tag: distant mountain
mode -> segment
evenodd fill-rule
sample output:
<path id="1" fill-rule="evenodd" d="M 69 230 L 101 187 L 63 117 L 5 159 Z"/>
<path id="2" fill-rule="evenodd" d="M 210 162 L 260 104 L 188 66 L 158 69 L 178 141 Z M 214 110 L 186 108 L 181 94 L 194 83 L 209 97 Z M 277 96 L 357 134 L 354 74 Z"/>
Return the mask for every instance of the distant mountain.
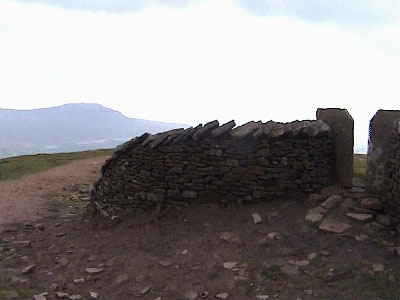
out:
<path id="1" fill-rule="evenodd" d="M 119 112 L 104 107 L 98 104 L 67 104 L 57 107 L 29 110 L 22 110 L 0 109 L 0 158 L 24 154 L 45 153 L 77 151 L 91 149 L 112 148 L 134 137 L 147 132 L 155 133 L 182 127 L 188 127 L 188 125 L 182 124 L 165 123 L 126 117 Z"/>

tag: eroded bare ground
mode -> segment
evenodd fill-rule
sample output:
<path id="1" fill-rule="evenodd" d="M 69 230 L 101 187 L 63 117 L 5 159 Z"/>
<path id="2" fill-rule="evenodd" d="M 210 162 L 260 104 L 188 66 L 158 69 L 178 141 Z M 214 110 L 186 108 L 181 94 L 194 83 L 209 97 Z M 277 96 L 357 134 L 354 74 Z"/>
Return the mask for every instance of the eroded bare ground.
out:
<path id="1" fill-rule="evenodd" d="M 99 157 L 72 162 L 69 164 L 55 168 L 49 170 L 38 174 L 27 175 L 20 179 L 0 182 L 0 231 L 2 230 L 2 226 L 9 223 L 25 221 L 30 222 L 42 217 L 46 211 L 47 201 L 48 198 L 60 192 L 64 187 L 89 181 L 91 181 L 98 176 L 100 167 L 108 157 Z"/>
<path id="2" fill-rule="evenodd" d="M 315 201 L 273 201 L 261 204 L 223 206 L 210 203 L 197 203 L 187 207 L 137 213 L 136 217 L 119 217 L 111 221 L 99 217 L 87 218 L 84 207 L 89 197 L 89 187 L 76 182 L 59 189 L 58 194 L 48 199 L 46 216 L 38 221 L 7 226 L 9 231 L 2 233 L 0 294 L 5 299 L 32 299 L 33 294 L 38 299 L 96 299 L 147 299 L 151 300 L 200 299 L 327 299 L 398 299 L 398 258 L 394 252 L 396 244 L 394 233 L 384 229 L 378 232 L 371 229 L 368 224 L 358 222 L 339 214 L 331 215 L 352 226 L 341 234 L 322 231 L 305 220 L 308 210 L 316 205 Z M 258 218 L 257 213 L 262 221 L 255 224 Z"/>

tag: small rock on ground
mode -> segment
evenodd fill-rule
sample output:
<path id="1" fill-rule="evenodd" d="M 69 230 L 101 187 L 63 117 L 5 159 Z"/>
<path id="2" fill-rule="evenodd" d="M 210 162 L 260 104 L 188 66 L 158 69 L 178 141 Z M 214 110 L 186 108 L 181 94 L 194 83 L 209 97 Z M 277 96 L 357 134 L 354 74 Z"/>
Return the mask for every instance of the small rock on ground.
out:
<path id="1" fill-rule="evenodd" d="M 314 208 L 309 210 L 307 215 L 306 216 L 306 221 L 308 221 L 312 223 L 316 223 L 321 221 L 324 217 L 327 212 L 324 208 L 320 207 L 316 207 Z"/>
<path id="2" fill-rule="evenodd" d="M 128 276 L 127 274 L 123 274 L 119 276 L 116 278 L 116 283 L 119 284 L 120 284 L 128 280 Z"/>
<path id="3" fill-rule="evenodd" d="M 151 287 L 149 286 L 147 286 L 143 288 L 140 292 L 141 295 L 145 295 L 146 294 L 150 291 Z"/>
<path id="4" fill-rule="evenodd" d="M 385 270 L 384 264 L 380 263 L 375 263 L 377 264 L 373 264 L 372 267 L 374 272 L 381 272 Z"/>
<path id="5" fill-rule="evenodd" d="M 339 206 L 343 200 L 342 196 L 338 195 L 333 195 L 329 197 L 324 201 L 324 202 L 320 204 L 321 207 L 328 210 Z"/>
<path id="6" fill-rule="evenodd" d="M 94 274 L 99 273 L 104 271 L 104 269 L 100 268 L 87 268 L 85 269 L 87 273 L 92 274 Z"/>
<path id="7" fill-rule="evenodd" d="M 27 274 L 32 273 L 34 269 L 36 266 L 36 264 L 34 264 L 23 268 L 21 272 L 23 274 Z"/>
<path id="8" fill-rule="evenodd" d="M 224 262 L 223 265 L 224 268 L 228 269 L 232 269 L 236 267 L 237 263 L 238 262 Z"/>
<path id="9" fill-rule="evenodd" d="M 324 219 L 319 227 L 320 230 L 324 230 L 330 232 L 337 233 L 341 233 L 351 228 L 351 226 L 345 223 L 343 223 L 333 219 Z"/>
<path id="10" fill-rule="evenodd" d="M 190 290 L 188 291 L 184 294 L 184 298 L 189 300 L 193 300 L 197 298 L 198 296 L 197 292 L 193 291 L 194 290 Z"/>
<path id="11" fill-rule="evenodd" d="M 262 222 L 262 220 L 261 216 L 257 213 L 253 213 L 252 216 L 254 224 L 258 224 L 258 223 Z"/>
<path id="12" fill-rule="evenodd" d="M 218 299 L 227 299 L 229 295 L 228 293 L 221 293 L 214 296 Z"/>
<path id="13" fill-rule="evenodd" d="M 69 294 L 64 292 L 56 292 L 56 295 L 58 299 L 69 299 Z"/>
<path id="14" fill-rule="evenodd" d="M 268 233 L 267 237 L 271 239 L 280 240 L 281 238 L 280 234 L 277 232 L 270 232 L 272 233 Z"/>
<path id="15" fill-rule="evenodd" d="M 290 260 L 287 262 L 292 265 L 294 265 L 300 267 L 309 265 L 311 263 L 307 260 L 302 260 L 298 261 Z"/>
<path id="16" fill-rule="evenodd" d="M 89 295 L 90 299 L 98 299 L 98 295 L 99 297 L 98 293 L 94 292 L 89 292 Z"/>

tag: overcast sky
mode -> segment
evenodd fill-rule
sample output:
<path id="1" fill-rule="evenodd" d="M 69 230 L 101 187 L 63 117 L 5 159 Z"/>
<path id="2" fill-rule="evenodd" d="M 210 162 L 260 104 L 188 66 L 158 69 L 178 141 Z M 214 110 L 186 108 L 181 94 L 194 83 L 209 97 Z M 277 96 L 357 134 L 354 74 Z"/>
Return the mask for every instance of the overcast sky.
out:
<path id="1" fill-rule="evenodd" d="M 166 1 L 146 0 L 86 0 L 74 1 L 56 0 L 16 1 L 0 0 L 0 108 L 26 109 L 55 106 L 75 102 L 94 102 L 122 112 L 125 116 L 162 121 L 195 124 L 217 119 L 222 123 L 234 119 L 240 124 L 252 120 L 292 121 L 298 119 L 314 119 L 317 107 L 332 107 L 347 108 L 356 122 L 356 139 L 366 141 L 369 120 L 378 109 L 400 109 L 399 74 L 399 1 L 299 0 L 272 0 L 268 1 L 232 0 Z"/>

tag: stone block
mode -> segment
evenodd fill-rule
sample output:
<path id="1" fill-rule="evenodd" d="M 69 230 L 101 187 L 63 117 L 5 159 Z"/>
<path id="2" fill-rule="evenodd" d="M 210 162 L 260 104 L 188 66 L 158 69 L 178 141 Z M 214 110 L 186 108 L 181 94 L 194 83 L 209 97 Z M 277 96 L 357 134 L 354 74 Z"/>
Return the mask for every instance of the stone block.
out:
<path id="1" fill-rule="evenodd" d="M 317 111 L 317 119 L 322 121 L 329 126 L 332 135 L 335 157 L 335 171 L 334 176 L 337 182 L 346 187 L 351 187 L 353 179 L 354 134 L 354 123 L 353 119 L 347 110 L 334 108 L 324 109 L 319 108 Z"/>
<path id="2" fill-rule="evenodd" d="M 367 167 L 366 190 L 369 193 L 378 193 L 380 194 L 384 192 L 384 181 L 390 173 L 388 167 L 388 163 L 391 155 L 399 145 L 399 141 L 393 140 L 392 138 L 394 134 L 399 132 L 400 112 L 399 110 L 378 110 L 370 122 L 367 161 Z M 398 174 L 398 170 L 396 170 L 395 174 Z"/>
<path id="3" fill-rule="evenodd" d="M 188 199 L 196 199 L 197 197 L 197 192 L 188 190 L 184 190 L 182 193 L 182 197 Z"/>

